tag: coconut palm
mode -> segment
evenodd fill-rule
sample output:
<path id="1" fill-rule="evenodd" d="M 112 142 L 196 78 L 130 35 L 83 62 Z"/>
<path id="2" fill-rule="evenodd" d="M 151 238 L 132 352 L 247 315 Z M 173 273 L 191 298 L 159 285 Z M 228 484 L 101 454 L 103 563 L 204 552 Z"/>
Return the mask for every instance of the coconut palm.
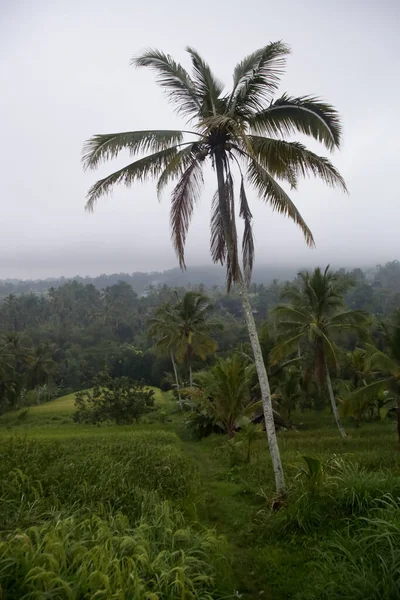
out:
<path id="1" fill-rule="evenodd" d="M 293 366 L 285 369 L 282 376 L 276 385 L 273 391 L 272 397 L 280 414 L 281 414 L 290 422 L 292 412 L 295 410 L 301 397 L 300 378 L 301 374 L 297 368 Z"/>
<path id="2" fill-rule="evenodd" d="M 110 193 L 116 184 L 131 185 L 135 182 L 156 177 L 159 196 L 169 183 L 173 182 L 170 219 L 172 239 L 181 268 L 185 268 L 184 248 L 189 226 L 196 201 L 201 194 L 204 168 L 208 162 L 216 174 L 217 190 L 212 201 L 211 232 L 210 243 L 212 260 L 226 265 L 228 289 L 233 282 L 238 285 L 261 388 L 265 421 L 277 488 L 280 493 L 285 489 L 284 478 L 275 431 L 268 379 L 262 356 L 246 284 L 250 282 L 254 258 L 254 242 L 252 232 L 252 215 L 245 182 L 253 188 L 258 196 L 275 210 L 292 219 L 301 229 L 309 246 L 314 244 L 312 233 L 294 204 L 277 180 L 288 182 L 295 189 L 300 177 L 307 175 L 319 177 L 329 185 L 346 189 L 343 179 L 328 159 L 309 151 L 302 143 L 285 141 L 284 137 L 299 133 L 318 140 L 330 151 L 340 146 L 341 130 L 339 115 L 332 106 L 313 96 L 294 97 L 286 94 L 274 99 L 289 50 L 283 42 L 275 42 L 257 50 L 238 63 L 234 70 L 232 89 L 228 92 L 194 48 L 187 48 L 192 64 L 192 76 L 170 56 L 158 50 L 148 50 L 132 59 L 132 64 L 155 71 L 157 80 L 180 115 L 186 119 L 190 130 L 149 130 L 95 135 L 85 144 L 83 160 L 85 169 L 95 169 L 104 161 L 117 157 L 122 150 L 128 150 L 134 161 L 95 183 L 89 190 L 86 207 L 92 211 L 99 198 Z M 241 267 L 235 212 L 236 207 L 245 225 L 241 245 L 242 263 Z M 239 188 L 238 207 L 236 203 L 233 174 L 234 169 L 238 174 Z"/>
<path id="3" fill-rule="evenodd" d="M 307 272 L 299 274 L 300 287 L 290 285 L 285 288 L 282 296 L 289 300 L 289 304 L 277 306 L 274 311 L 278 336 L 276 346 L 272 351 L 272 360 L 278 360 L 287 355 L 297 353 L 303 344 L 307 353 L 312 353 L 316 379 L 319 384 L 326 383 L 336 423 L 342 437 L 347 437 L 340 421 L 331 381 L 328 363 L 329 358 L 338 372 L 339 364 L 337 353 L 337 349 L 333 340 L 334 336 L 344 330 L 354 330 L 364 333 L 367 320 L 366 314 L 360 311 L 344 310 L 344 295 L 351 284 L 350 280 L 339 276 L 339 274 L 329 271 L 329 266 L 323 271 L 318 267 L 311 274 Z"/>
<path id="4" fill-rule="evenodd" d="M 247 415 L 252 416 L 261 404 L 253 401 L 250 391 L 254 369 L 254 364 L 250 363 L 239 354 L 235 354 L 227 359 L 219 359 L 210 371 L 197 373 L 198 388 L 192 391 L 193 398 L 197 398 L 202 409 L 206 405 L 209 413 L 216 424 L 232 438 L 238 425 L 240 418 Z"/>
<path id="5" fill-rule="evenodd" d="M 364 398 L 366 402 L 370 398 L 377 403 L 379 408 L 384 405 L 394 400 L 396 406 L 398 439 L 400 444 L 400 311 L 397 311 L 393 317 L 392 323 L 388 326 L 381 324 L 381 328 L 382 336 L 386 346 L 384 352 L 371 345 L 367 344 L 366 349 L 369 355 L 369 368 L 376 373 L 381 373 L 381 378 L 359 389 L 351 394 L 350 401 L 355 402 Z M 389 392 L 382 399 L 381 392 Z"/>
<path id="6" fill-rule="evenodd" d="M 210 334 L 217 325 L 210 318 L 210 314 L 213 308 L 206 295 L 195 292 L 186 292 L 182 299 L 177 303 L 171 316 L 172 320 L 171 325 L 176 328 L 177 335 L 176 348 L 176 354 L 179 361 L 183 361 L 187 365 L 189 373 L 189 385 L 193 387 L 192 365 L 194 356 L 204 360 L 210 355 L 214 354 L 217 348 L 217 344 Z"/>
<path id="7" fill-rule="evenodd" d="M 148 321 L 150 336 L 156 340 L 154 348 L 156 352 L 164 355 L 169 354 L 172 364 L 180 408 L 182 409 L 182 403 L 180 391 L 180 385 L 175 356 L 177 348 L 179 344 L 179 329 L 177 325 L 177 316 L 174 308 L 169 302 L 159 307 Z"/>

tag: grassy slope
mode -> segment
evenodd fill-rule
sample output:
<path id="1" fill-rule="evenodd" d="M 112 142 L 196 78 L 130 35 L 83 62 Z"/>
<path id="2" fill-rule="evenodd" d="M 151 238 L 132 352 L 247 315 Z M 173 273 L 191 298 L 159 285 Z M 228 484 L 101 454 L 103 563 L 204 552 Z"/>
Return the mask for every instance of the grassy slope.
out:
<path id="1" fill-rule="evenodd" d="M 266 441 L 263 437 L 256 443 L 251 464 L 232 465 L 230 453 L 224 437 L 214 436 L 200 442 L 189 441 L 184 435 L 183 449 L 199 466 L 202 486 L 197 505 L 198 518 L 208 526 L 215 527 L 227 537 L 233 562 L 234 581 L 231 586 L 246 599 L 261 597 L 276 600 L 293 599 L 300 589 L 306 586 L 316 571 L 312 563 L 325 540 L 331 533 L 328 526 L 326 531 L 292 540 L 269 537 L 268 529 L 259 515 L 268 514 L 270 500 L 273 494 L 273 480 Z M 400 475 L 400 461 L 393 425 L 387 422 L 364 426 L 359 430 L 350 430 L 349 439 L 342 441 L 334 429 L 330 413 L 296 415 L 297 422 L 304 421 L 307 427 L 304 431 L 279 433 L 280 444 L 288 482 L 292 483 L 302 464 L 302 455 L 316 456 L 325 462 L 336 456 L 357 462 L 371 470 L 388 469 L 396 475 Z M 96 436 L 100 430 L 95 427 L 83 427 L 72 423 L 70 417 L 73 407 L 73 396 L 67 397 L 30 409 L 25 421 L 8 420 L 6 435 L 18 432 L 34 436 Z M 171 398 L 157 390 L 156 403 L 167 416 L 167 423 L 149 422 L 134 427 L 141 429 L 164 429 L 184 432 L 181 415 L 175 413 L 175 405 Z M 101 428 L 101 432 L 120 437 L 133 428 L 110 426 Z"/>

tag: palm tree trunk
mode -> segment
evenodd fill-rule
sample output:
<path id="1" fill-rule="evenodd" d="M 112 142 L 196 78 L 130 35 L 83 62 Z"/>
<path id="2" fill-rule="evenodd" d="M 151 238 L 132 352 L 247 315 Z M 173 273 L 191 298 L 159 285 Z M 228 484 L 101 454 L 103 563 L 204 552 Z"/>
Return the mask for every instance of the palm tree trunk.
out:
<path id="1" fill-rule="evenodd" d="M 189 368 L 189 384 L 192 389 L 193 386 L 193 382 L 192 369 L 192 365 L 190 361 Z"/>
<path id="2" fill-rule="evenodd" d="M 180 393 L 180 387 L 177 370 L 175 361 L 173 353 L 171 348 L 170 355 L 172 364 L 175 378 L 176 386 L 178 397 L 179 405 L 181 410 L 183 409 L 181 396 Z"/>
<path id="3" fill-rule="evenodd" d="M 239 278 L 237 282 L 251 345 L 260 386 L 265 424 L 269 447 L 275 479 L 276 491 L 279 496 L 283 496 L 286 492 L 285 481 L 275 427 L 269 382 L 263 358 L 254 318 L 250 303 L 249 294 L 240 269 L 239 270 Z M 215 154 L 215 165 L 217 173 L 220 214 L 222 219 L 227 249 L 230 260 L 233 265 L 234 261 L 234 246 L 232 238 L 232 229 L 230 226 L 229 215 L 226 210 L 224 176 L 224 167 L 222 158 L 219 154 Z"/>
<path id="4" fill-rule="evenodd" d="M 346 438 L 347 436 L 341 423 L 339 416 L 335 398 L 330 377 L 329 371 L 326 358 L 324 362 L 325 366 L 325 376 L 332 409 L 338 429 L 342 437 Z"/>

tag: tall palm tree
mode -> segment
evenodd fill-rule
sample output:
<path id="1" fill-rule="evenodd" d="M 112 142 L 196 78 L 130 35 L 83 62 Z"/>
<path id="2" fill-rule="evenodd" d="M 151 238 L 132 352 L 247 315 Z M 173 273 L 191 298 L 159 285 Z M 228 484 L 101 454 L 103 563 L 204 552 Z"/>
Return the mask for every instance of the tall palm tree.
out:
<path id="1" fill-rule="evenodd" d="M 177 335 L 176 342 L 176 353 L 178 360 L 184 361 L 188 368 L 189 372 L 189 385 L 193 387 L 192 366 L 193 358 L 196 356 L 204 360 L 210 355 L 214 354 L 217 348 L 217 342 L 212 338 L 211 333 L 216 326 L 214 322 L 210 320 L 210 314 L 213 308 L 208 299 L 205 295 L 195 292 L 186 292 L 182 299 L 178 301 L 171 316 L 172 319 L 171 326 L 175 327 Z"/>
<path id="2" fill-rule="evenodd" d="M 261 388 L 266 428 L 278 493 L 285 491 L 284 477 L 274 425 L 269 383 L 261 352 L 247 288 L 250 281 L 254 259 L 254 242 L 252 232 L 252 215 L 245 185 L 246 180 L 262 200 L 270 204 L 273 209 L 291 218 L 302 230 L 308 245 L 314 245 L 312 233 L 294 204 L 277 180 L 287 181 L 294 190 L 299 178 L 306 175 L 317 176 L 329 185 L 346 189 L 344 180 L 328 159 L 309 151 L 302 143 L 285 141 L 284 137 L 298 133 L 307 135 L 322 143 L 330 151 L 340 146 L 341 130 L 339 115 L 332 106 L 313 96 L 294 97 L 284 94 L 274 100 L 290 49 L 281 42 L 273 42 L 245 57 L 234 69 L 232 89 L 226 93 L 224 86 L 196 50 L 187 48 L 192 64 L 192 76 L 170 56 L 158 50 L 151 49 L 132 59 L 132 65 L 154 70 L 159 83 L 177 110 L 191 126 L 191 130 L 149 130 L 95 135 L 85 144 L 83 160 L 85 169 L 95 169 L 104 161 L 117 157 L 121 150 L 128 150 L 135 161 L 95 183 L 89 190 L 86 207 L 92 211 L 99 198 L 109 193 L 119 182 L 129 186 L 136 182 L 156 177 L 159 196 L 170 182 L 175 182 L 171 197 L 171 225 L 172 239 L 181 268 L 185 268 L 184 248 L 188 230 L 195 204 L 201 193 L 204 167 L 208 162 L 216 173 L 217 190 L 212 201 L 211 234 L 210 243 L 212 260 L 226 265 L 228 289 L 233 282 L 238 285 Z M 239 173 L 239 215 L 244 221 L 244 231 L 241 244 L 242 263 L 241 267 L 235 212 L 236 205 L 232 169 Z"/>
<path id="3" fill-rule="evenodd" d="M 392 323 L 388 326 L 381 324 L 381 330 L 385 344 L 385 351 L 378 350 L 375 346 L 366 344 L 366 347 L 369 357 L 368 367 L 374 371 L 381 374 L 381 378 L 357 390 L 350 395 L 350 401 L 357 401 L 362 398 L 375 400 L 385 403 L 379 396 L 384 391 L 388 391 L 390 395 L 386 400 L 386 404 L 394 397 L 397 408 L 397 425 L 398 439 L 400 444 L 400 311 L 396 311 L 392 319 Z"/>
<path id="4" fill-rule="evenodd" d="M 282 295 L 289 300 L 289 304 L 277 306 L 274 310 L 278 335 L 276 347 L 272 351 L 272 360 L 278 360 L 284 356 L 296 353 L 303 344 L 307 351 L 312 353 L 316 379 L 319 384 L 325 381 L 328 391 L 332 408 L 336 423 L 342 437 L 347 437 L 340 421 L 331 381 L 328 364 L 329 358 L 338 370 L 339 364 L 337 356 L 337 349 L 333 340 L 335 335 L 344 330 L 352 329 L 363 333 L 367 322 L 367 317 L 362 311 L 344 310 L 344 294 L 351 285 L 351 281 L 329 271 L 329 266 L 322 272 L 318 266 L 311 274 L 307 272 L 299 274 L 300 288 L 294 285 L 287 286 Z"/>
<path id="5" fill-rule="evenodd" d="M 169 303 L 165 303 L 159 307 L 148 321 L 149 331 L 151 337 L 156 340 L 154 349 L 162 354 L 169 354 L 173 369 L 180 408 L 182 409 L 182 403 L 180 391 L 180 385 L 175 357 L 176 351 L 179 344 L 179 330 L 177 324 L 177 320 L 174 307 Z"/>

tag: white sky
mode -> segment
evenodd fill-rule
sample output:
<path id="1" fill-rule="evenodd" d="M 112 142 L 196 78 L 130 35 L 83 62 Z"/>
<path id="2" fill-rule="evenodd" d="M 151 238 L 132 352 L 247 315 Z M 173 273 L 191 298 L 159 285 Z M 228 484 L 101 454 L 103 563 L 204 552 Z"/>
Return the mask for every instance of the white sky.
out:
<path id="1" fill-rule="evenodd" d="M 94 215 L 84 213 L 85 194 L 92 183 L 123 163 L 109 164 L 97 172 L 83 173 L 80 162 L 83 141 L 93 134 L 151 128 L 173 128 L 182 125 L 154 81 L 153 73 L 128 66 L 131 56 L 148 47 L 158 47 L 189 67 L 183 47 L 193 45 L 211 65 L 215 73 L 229 85 L 233 68 L 242 57 L 271 41 L 281 39 L 293 48 L 281 89 L 292 95 L 317 94 L 336 106 L 344 119 L 344 142 L 342 150 L 331 157 L 347 181 L 351 194 L 349 198 L 317 181 L 306 181 L 292 196 L 313 231 L 318 249 L 308 251 L 299 231 L 250 194 L 255 222 L 257 263 L 308 265 L 329 262 L 336 265 L 368 265 L 400 257 L 398 225 L 400 216 L 398 183 L 400 132 L 399 108 L 400 40 L 399 32 L 400 4 L 397 0 L 345 1 L 287 0 L 273 1 L 204 0 L 195 3 L 182 0 L 142 2 L 135 0 L 29 0 L 4 0 L 0 5 L 0 82 L 1 146 L 0 277 L 35 277 L 143 270 L 161 270 L 178 264 L 170 243 L 168 194 L 159 205 L 153 183 L 125 190 L 118 187 L 111 198 L 100 202 Z M 187 264 L 205 264 L 210 262 L 208 250 L 210 202 L 215 184 L 208 186 L 191 226 L 187 248 Z"/>

